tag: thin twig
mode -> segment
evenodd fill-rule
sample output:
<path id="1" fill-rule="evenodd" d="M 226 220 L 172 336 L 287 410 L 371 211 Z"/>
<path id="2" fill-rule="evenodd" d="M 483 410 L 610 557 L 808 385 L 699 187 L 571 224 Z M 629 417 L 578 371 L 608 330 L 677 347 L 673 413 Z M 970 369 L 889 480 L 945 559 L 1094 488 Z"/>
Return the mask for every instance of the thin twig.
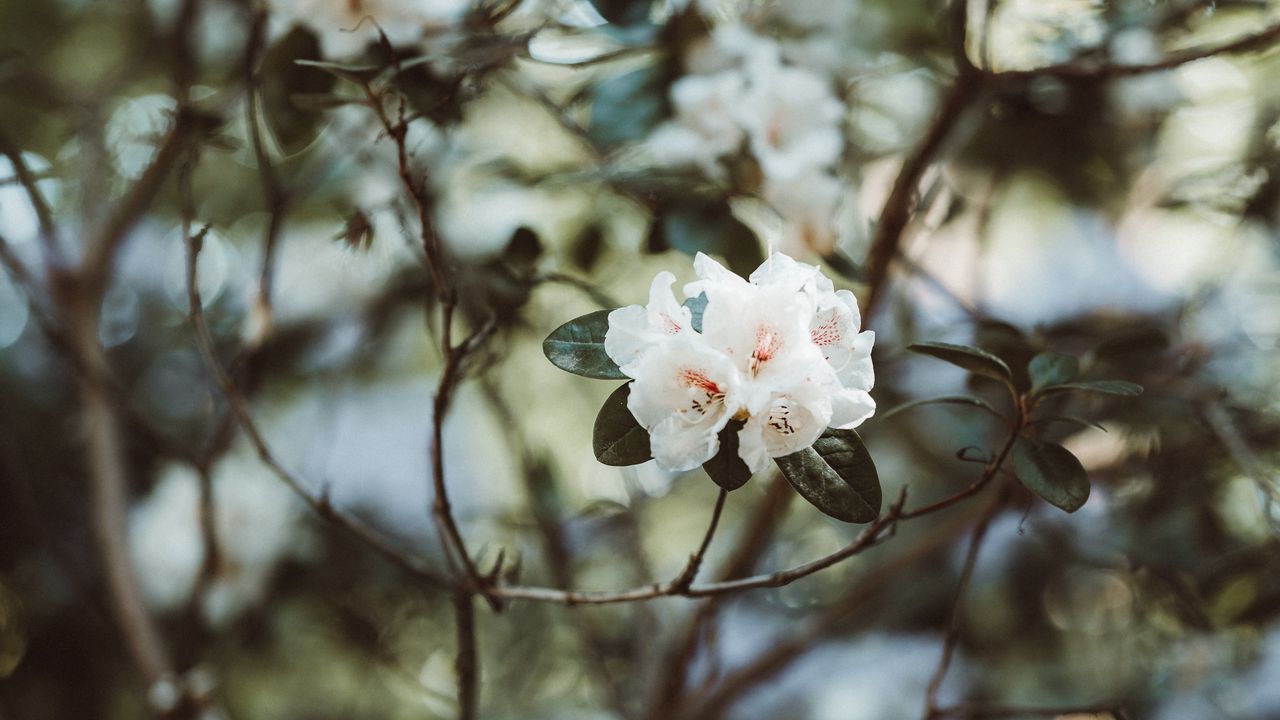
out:
<path id="1" fill-rule="evenodd" d="M 942 655 L 927 687 L 926 694 L 925 720 L 938 717 L 937 696 L 954 656 L 959 638 L 962 601 L 975 567 L 978 556 L 990 525 L 1003 506 L 1008 496 L 1007 492 L 1001 494 L 999 498 L 989 506 L 978 523 L 974 526 L 965 559 L 952 601 L 949 622 L 944 639 Z"/>
<path id="2" fill-rule="evenodd" d="M 352 516 L 333 507 L 326 494 L 315 494 L 278 461 L 254 420 L 247 400 L 239 390 L 217 357 L 212 336 L 209 330 L 196 277 L 196 270 L 200 247 L 198 236 L 186 237 L 187 250 L 186 279 L 189 310 L 199 351 L 206 365 L 226 399 L 237 422 L 262 462 L 324 519 L 343 529 L 374 549 L 407 573 L 437 587 L 447 584 L 438 574 L 420 561 L 401 552 L 377 532 Z"/>
<path id="3" fill-rule="evenodd" d="M 15 177 L 23 188 L 36 214 L 45 262 L 46 271 L 51 273 L 64 267 L 64 261 L 61 256 L 57 230 L 50 205 L 37 185 L 39 179 L 28 167 L 20 149 L 4 135 L 0 133 L 0 153 L 9 159 Z"/>
<path id="4" fill-rule="evenodd" d="M 687 591 L 690 587 L 697 574 L 717 528 L 728 494 L 727 490 L 721 488 L 716 499 L 709 524 L 702 541 L 698 548 L 690 558 L 684 569 L 674 581 L 674 588 L 679 592 Z"/>
<path id="5" fill-rule="evenodd" d="M 662 720 L 676 716 L 690 667 L 696 655 L 701 638 L 710 634 L 714 627 L 721 604 L 718 595 L 699 605 L 694 615 L 687 624 L 660 666 L 663 670 L 660 681 L 655 687 L 647 716 L 651 720 Z M 721 581 L 739 578 L 749 574 L 769 545 L 769 541 L 784 517 L 795 495 L 789 483 L 776 473 L 767 487 L 765 494 L 756 507 L 746 528 L 734 542 L 735 551 L 722 567 L 716 577 Z"/>

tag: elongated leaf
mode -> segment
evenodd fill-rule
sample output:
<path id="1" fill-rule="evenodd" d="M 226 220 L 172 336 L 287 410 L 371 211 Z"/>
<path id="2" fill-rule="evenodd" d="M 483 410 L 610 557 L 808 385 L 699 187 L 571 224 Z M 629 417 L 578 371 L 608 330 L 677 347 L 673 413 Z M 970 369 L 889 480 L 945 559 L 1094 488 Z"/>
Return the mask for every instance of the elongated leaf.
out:
<path id="1" fill-rule="evenodd" d="M 1032 383 L 1032 392 L 1036 393 L 1048 386 L 1056 385 L 1069 382 L 1077 376 L 1079 369 L 1078 360 L 1074 357 L 1051 352 L 1044 352 L 1035 356 L 1027 366 Z"/>
<path id="2" fill-rule="evenodd" d="M 323 114 L 322 109 L 293 103 L 293 97 L 298 95 L 309 96 L 329 94 L 336 81 L 316 68 L 307 66 L 311 59 L 320 57 L 319 43 L 314 34 L 302 28 L 295 28 L 272 43 L 264 55 L 261 73 L 262 113 L 268 127 L 282 150 L 287 154 L 299 152 L 315 140 L 319 133 L 319 122 Z"/>
<path id="3" fill-rule="evenodd" d="M 882 420 L 909 409 L 926 405 L 937 404 L 967 405 L 980 408 L 1001 419 L 1005 418 L 997 410 L 985 401 L 979 398 L 970 396 L 940 396 L 942 397 L 919 399 L 907 402 L 897 406 L 885 412 L 880 413 L 878 417 Z"/>
<path id="4" fill-rule="evenodd" d="M 1011 371 L 1001 359 L 979 348 L 940 342 L 919 342 L 906 347 L 911 351 L 931 356 L 962 368 L 976 374 L 1007 383 L 1012 381 Z"/>
<path id="5" fill-rule="evenodd" d="M 596 379 L 627 379 L 605 350 L 604 339 L 608 329 L 608 310 L 599 310 L 569 321 L 552 332 L 543 342 L 544 355 L 556 366 L 570 373 Z"/>
<path id="6" fill-rule="evenodd" d="M 1042 393 L 1045 394 L 1075 390 L 1091 392 L 1128 397 L 1136 397 L 1143 393 L 1142 386 L 1129 382 L 1112 380 L 1102 380 L 1098 381 L 1087 381 L 1056 384 L 1043 388 Z"/>
<path id="7" fill-rule="evenodd" d="M 1054 422 L 1063 422 L 1086 428 L 1092 428 L 1100 430 L 1104 432 L 1108 432 L 1105 426 L 1093 421 L 1073 416 L 1066 416 L 1054 415 L 1034 419 L 1031 423 L 1036 424 Z"/>
<path id="8" fill-rule="evenodd" d="M 601 463 L 612 466 L 629 466 L 643 463 L 651 459 L 650 435 L 635 419 L 627 405 L 631 382 L 621 386 L 607 398 L 596 418 L 593 430 L 593 449 L 596 457 Z"/>
<path id="9" fill-rule="evenodd" d="M 729 492 L 743 486 L 753 475 L 739 455 L 739 442 L 738 431 L 742 428 L 744 423 L 732 420 L 718 435 L 719 449 L 716 455 L 710 460 L 703 464 L 703 468 L 715 483 Z"/>
<path id="10" fill-rule="evenodd" d="M 865 523 L 873 521 L 879 516 L 882 498 L 881 487 L 873 460 L 857 433 L 852 430 L 834 430 L 828 429 L 810 448 L 776 459 L 777 464 L 787 479 L 799 494 L 825 514 L 844 522 Z"/>
<path id="11" fill-rule="evenodd" d="M 1080 461 L 1069 451 L 1062 446 L 1050 443 L 1039 443 L 1020 437 L 1015 443 L 1012 454 L 1015 474 L 1026 487 L 1043 499 L 1069 513 L 1079 509 L 1086 501 L 1090 493 L 1090 484 L 1088 476 Z"/>
<path id="12" fill-rule="evenodd" d="M 697 297 L 686 299 L 682 305 L 691 310 L 691 325 L 694 331 L 701 332 L 703 315 L 708 303 L 708 299 L 705 293 L 701 293 Z"/>

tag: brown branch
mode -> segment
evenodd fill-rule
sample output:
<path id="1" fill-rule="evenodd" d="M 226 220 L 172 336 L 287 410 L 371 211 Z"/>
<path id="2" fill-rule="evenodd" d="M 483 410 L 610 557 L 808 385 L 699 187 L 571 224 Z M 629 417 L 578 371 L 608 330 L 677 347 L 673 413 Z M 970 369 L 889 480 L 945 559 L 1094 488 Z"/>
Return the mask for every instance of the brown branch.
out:
<path id="1" fill-rule="evenodd" d="M 911 216 L 913 203 L 920 180 L 966 111 L 979 95 L 983 87 L 982 75 L 975 72 L 960 72 L 954 79 L 935 114 L 932 122 L 916 149 L 905 159 L 878 219 L 866 262 L 868 293 L 863 312 L 864 324 L 869 324 L 886 292 L 888 275 L 891 263 L 898 254 L 902 238 Z"/>
<path id="2" fill-rule="evenodd" d="M 442 578 L 420 561 L 401 552 L 377 532 L 354 517 L 333 507 L 325 493 L 315 494 L 277 460 L 253 418 L 248 402 L 217 357 L 212 336 L 209 330 L 196 277 L 196 269 L 200 248 L 199 235 L 186 237 L 187 253 L 186 278 L 189 312 L 195 332 L 198 349 L 205 363 L 230 406 L 233 415 L 261 461 L 313 509 L 321 517 L 349 533 L 378 552 L 410 575 L 437 587 L 447 585 Z"/>
<path id="3" fill-rule="evenodd" d="M 473 720 L 477 718 L 478 677 L 479 673 L 476 646 L 475 613 L 472 593 L 460 589 L 453 594 L 457 643 L 457 651 L 455 662 L 458 686 L 458 720 Z"/>
<path id="4" fill-rule="evenodd" d="M 116 253 L 130 230 L 144 214 L 160 190 L 169 172 L 183 154 L 197 121 L 194 115 L 180 107 L 165 137 L 151 162 L 126 194 L 102 230 L 88 247 L 81 269 L 82 280 L 92 294 L 99 295 L 106 285 Z"/>
<path id="5" fill-rule="evenodd" d="M 1003 506 L 1009 494 L 1006 489 L 999 497 L 996 502 L 992 503 L 972 530 L 971 537 L 963 566 L 954 594 L 951 606 L 949 623 L 945 634 L 942 655 L 927 687 L 925 720 L 938 717 L 937 695 L 952 661 L 959 639 L 962 601 L 976 565 L 978 556 L 990 525 Z"/>
<path id="6" fill-rule="evenodd" d="M 647 717 L 651 720 L 662 720 L 675 716 L 685 688 L 686 677 L 697 652 L 700 640 L 714 628 L 720 606 L 719 597 L 714 597 L 700 606 L 682 631 L 675 636 L 680 639 L 667 654 L 662 664 L 663 672 L 654 692 Z M 717 575 L 721 581 L 739 578 L 751 572 L 759 558 L 769 545 L 769 540 L 784 517 L 795 494 L 788 483 L 779 475 L 774 475 L 745 530 L 734 544 L 736 550 Z"/>
<path id="7" fill-rule="evenodd" d="M 935 527 L 925 539 L 895 557 L 889 562 L 872 570 L 853 585 L 848 593 L 837 601 L 816 621 L 773 646 L 770 650 L 726 677 L 691 708 L 666 717 L 702 720 L 719 717 L 742 696 L 759 687 L 837 633 L 847 629 L 848 624 L 866 618 L 866 606 L 890 588 L 905 568 L 949 545 L 970 526 L 970 520 L 962 515 L 956 515 Z"/>
<path id="8" fill-rule="evenodd" d="M 272 294 L 279 237 L 290 202 L 290 194 L 283 186 L 266 149 L 258 114 L 261 79 L 258 67 L 265 42 L 267 11 L 260 8 L 252 17 L 243 73 L 246 90 L 246 120 L 268 218 L 262 241 L 263 252 L 254 311 L 261 314 L 260 332 L 257 337 L 250 338 L 250 348 L 260 346 L 265 340 L 273 321 L 273 307 Z"/>
<path id="9" fill-rule="evenodd" d="M 985 74 L 998 79 L 1011 80 L 1044 77 L 1055 77 L 1065 79 L 1110 79 L 1136 76 L 1170 70 L 1195 61 L 1223 54 L 1240 54 L 1266 50 L 1280 41 L 1280 24 L 1274 24 L 1260 31 L 1223 44 L 1198 46 L 1172 53 L 1161 60 L 1149 63 L 1112 63 L 1088 64 L 1081 62 L 1073 62 L 1032 69 L 991 72 Z"/>
<path id="10" fill-rule="evenodd" d="M 717 528 L 728 494 L 727 490 L 721 488 L 716 499 L 709 524 L 701 543 L 680 574 L 673 581 L 675 589 L 679 592 L 688 591 L 697 574 Z"/>
<path id="11" fill-rule="evenodd" d="M 51 273 L 64 267 L 64 261 L 60 253 L 57 230 L 50 205 L 39 189 L 38 184 L 39 179 L 33 174 L 23 158 L 21 150 L 4 135 L 0 133 L 0 153 L 6 156 L 10 161 L 15 178 L 22 186 L 36 214 L 44 256 L 46 271 Z"/>
<path id="12" fill-rule="evenodd" d="M 95 297 L 83 292 L 66 294 L 62 307 L 72 346 L 84 366 L 78 377 L 82 421 L 87 447 L 87 465 L 93 521 L 105 574 L 107 593 L 126 648 L 148 691 L 161 682 L 174 677 L 172 666 L 158 631 L 144 604 L 127 547 L 127 470 L 122 435 L 105 382 L 107 362 L 97 338 L 98 305 Z M 173 708 L 159 706 L 155 711 L 166 712 Z"/>

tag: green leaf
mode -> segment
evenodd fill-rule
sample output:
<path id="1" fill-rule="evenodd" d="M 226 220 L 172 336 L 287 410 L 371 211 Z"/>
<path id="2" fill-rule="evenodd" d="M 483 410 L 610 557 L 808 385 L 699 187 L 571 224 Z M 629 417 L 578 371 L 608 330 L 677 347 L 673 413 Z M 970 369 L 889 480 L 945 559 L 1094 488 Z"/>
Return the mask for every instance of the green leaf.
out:
<path id="1" fill-rule="evenodd" d="M 296 65 L 320 70 L 331 75 L 336 78 L 344 79 L 362 85 L 374 79 L 383 69 L 374 65 L 354 65 L 307 58 L 301 58 L 294 61 Z"/>
<path id="2" fill-rule="evenodd" d="M 1046 416 L 1032 420 L 1033 424 L 1047 423 L 1052 422 L 1063 422 L 1086 428 L 1092 428 L 1100 430 L 1104 432 L 1108 432 L 1104 426 L 1096 422 L 1073 416 Z"/>
<path id="3" fill-rule="evenodd" d="M 592 141 L 604 147 L 643 139 L 667 116 L 668 110 L 666 99 L 669 82 L 665 69 L 657 66 L 648 66 L 617 75 L 608 76 L 593 86 L 589 91 L 590 121 L 587 131 Z"/>
<path id="4" fill-rule="evenodd" d="M 1048 386 L 1057 385 L 1071 381 L 1077 376 L 1079 369 L 1079 361 L 1074 357 L 1051 352 L 1043 352 L 1033 357 L 1028 366 L 1029 375 L 1032 382 L 1031 392 L 1036 393 Z"/>
<path id="5" fill-rule="evenodd" d="M 732 491 L 742 486 L 751 478 L 752 474 L 745 462 L 740 458 L 738 432 L 745 424 L 740 421 L 732 421 L 718 433 L 719 450 L 712 459 L 703 464 L 703 468 L 715 483 L 727 491 Z"/>
<path id="6" fill-rule="evenodd" d="M 960 367 L 972 373 L 1007 383 L 1012 383 L 1012 374 L 1003 360 L 979 348 L 940 342 L 919 342 L 908 346 L 907 350 L 930 356 Z"/>
<path id="7" fill-rule="evenodd" d="M 686 200 L 673 204 L 660 214 L 656 230 L 660 236 L 657 240 L 659 246 L 673 248 L 694 257 L 699 251 L 722 257 L 730 270 L 744 277 L 748 276 L 765 260 L 759 239 L 748 227 L 734 216 L 726 198 Z"/>
<path id="8" fill-rule="evenodd" d="M 593 448 L 596 458 L 603 464 L 613 466 L 629 466 L 643 463 L 652 458 L 649 433 L 635 419 L 627 406 L 631 382 L 621 386 L 607 398 L 596 418 L 593 430 Z"/>
<path id="9" fill-rule="evenodd" d="M 691 311 L 691 325 L 693 330 L 700 333 L 702 330 L 702 321 L 704 313 L 708 303 L 708 299 L 706 293 L 700 293 L 697 297 L 686 299 L 682 305 Z"/>
<path id="10" fill-rule="evenodd" d="M 844 522 L 863 523 L 874 521 L 879 515 L 882 498 L 881 488 L 874 463 L 862 440 L 854 430 L 828 430 L 809 448 L 775 460 L 783 474 L 799 494 L 825 514 Z"/>
<path id="11" fill-rule="evenodd" d="M 997 410 L 985 401 L 979 398 L 970 396 L 942 396 L 942 397 L 919 399 L 907 402 L 878 415 L 881 420 L 886 419 L 906 410 L 921 406 L 933 404 L 947 404 L 966 405 L 978 407 L 1003 420 L 1006 419 Z"/>
<path id="12" fill-rule="evenodd" d="M 1088 381 L 1056 384 L 1043 388 L 1042 394 L 1070 391 L 1075 390 L 1127 397 L 1136 397 L 1143 393 L 1142 386 L 1124 381 L 1106 380 Z"/>
<path id="13" fill-rule="evenodd" d="M 294 103 L 295 96 L 311 97 L 328 94 L 335 84 L 334 78 L 306 64 L 312 59 L 320 57 L 319 43 L 314 34 L 304 29 L 295 27 L 270 46 L 264 56 L 261 71 L 262 113 L 271 132 L 283 152 L 291 156 L 306 147 L 319 135 L 319 121 L 323 114 L 322 109 Z"/>
<path id="14" fill-rule="evenodd" d="M 1062 446 L 1050 443 L 1039 443 L 1020 437 L 1015 443 L 1012 454 L 1015 474 L 1026 487 L 1044 500 L 1069 513 L 1079 509 L 1086 501 L 1090 492 L 1090 482 L 1084 467 L 1074 455 Z"/>
<path id="15" fill-rule="evenodd" d="M 544 355 L 556 366 L 570 373 L 596 379 L 628 379 L 605 351 L 604 339 L 608 329 L 608 315 L 611 310 L 599 310 L 567 322 L 551 333 L 543 342 Z"/>

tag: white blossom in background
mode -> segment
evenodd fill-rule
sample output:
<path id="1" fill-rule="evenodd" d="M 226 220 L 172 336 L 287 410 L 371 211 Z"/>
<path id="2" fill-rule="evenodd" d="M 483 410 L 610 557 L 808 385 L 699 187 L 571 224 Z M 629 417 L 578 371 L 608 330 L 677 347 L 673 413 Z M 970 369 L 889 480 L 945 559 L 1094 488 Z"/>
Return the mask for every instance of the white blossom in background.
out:
<path id="1" fill-rule="evenodd" d="M 422 40 L 427 30 L 446 26 L 461 18 L 472 6 L 471 0 L 271 0 L 274 34 L 282 34 L 295 25 L 300 25 L 313 31 L 318 37 L 323 55 L 328 58 L 347 58 L 357 54 L 369 44 L 378 40 L 378 27 L 382 30 L 393 45 L 410 45 Z"/>
<path id="2" fill-rule="evenodd" d="M 759 162 L 766 177 L 779 181 L 789 181 L 811 169 L 833 167 L 839 159 L 844 143 L 840 124 L 844 115 L 844 106 L 835 96 L 827 80 L 805 69 L 785 66 L 777 66 L 755 76 L 736 106 L 738 120 L 748 135 L 753 153 Z"/>
<path id="3" fill-rule="evenodd" d="M 830 254 L 836 245 L 835 215 L 846 188 L 835 172 L 845 145 L 843 126 L 847 108 L 835 93 L 830 77 L 784 61 L 779 43 L 737 22 L 717 26 L 707 38 L 692 48 L 685 60 L 690 73 L 673 83 L 670 92 L 674 113 L 672 119 L 658 126 L 645 141 L 645 148 L 656 165 L 671 167 L 694 167 L 711 180 L 727 180 L 726 164 L 745 148 L 759 165 L 763 178 L 762 198 L 782 219 L 783 249 L 792 254 Z"/>
<path id="4" fill-rule="evenodd" d="M 686 297 L 707 296 L 700 332 L 692 329 L 689 312 L 678 305 L 669 288 L 674 277 L 664 272 L 654 280 L 648 306 L 630 306 L 610 312 L 605 349 L 626 375 L 635 379 L 627 403 L 634 417 L 650 433 L 653 455 L 661 468 L 676 471 L 692 469 L 714 457 L 719 448 L 718 434 L 734 419 L 744 423 L 738 431 L 740 457 L 754 473 L 765 468 L 769 459 L 791 454 L 810 446 L 826 428 L 854 428 L 872 415 L 876 406 L 868 393 L 875 381 L 870 356 L 875 334 L 859 331 L 860 318 L 852 293 L 840 291 L 817 269 L 777 252 L 745 280 L 700 252 L 693 263 L 699 279 L 684 286 Z"/>
<path id="5" fill-rule="evenodd" d="M 725 174 L 719 163 L 720 159 L 737 151 L 744 141 L 745 133 L 735 117 L 734 105 L 741 98 L 747 79 L 740 70 L 727 70 L 711 75 L 690 75 L 677 80 L 671 87 L 672 101 L 676 111 L 674 119 L 659 126 L 647 140 L 647 146 L 658 164 L 668 166 L 694 165 L 709 177 L 719 178 Z"/>
<path id="6" fill-rule="evenodd" d="M 214 529 L 218 544 L 219 562 L 199 604 L 207 621 L 214 625 L 224 624 L 264 598 L 276 567 L 286 559 L 305 556 L 309 545 L 303 522 L 305 511 L 297 497 L 254 459 L 233 456 L 223 460 L 213 470 Z M 149 494 L 130 512 L 128 538 L 130 552 L 145 601 L 159 611 L 173 611 L 188 603 L 196 586 L 206 554 L 201 525 L 199 480 L 194 470 L 182 464 L 166 468 Z"/>

